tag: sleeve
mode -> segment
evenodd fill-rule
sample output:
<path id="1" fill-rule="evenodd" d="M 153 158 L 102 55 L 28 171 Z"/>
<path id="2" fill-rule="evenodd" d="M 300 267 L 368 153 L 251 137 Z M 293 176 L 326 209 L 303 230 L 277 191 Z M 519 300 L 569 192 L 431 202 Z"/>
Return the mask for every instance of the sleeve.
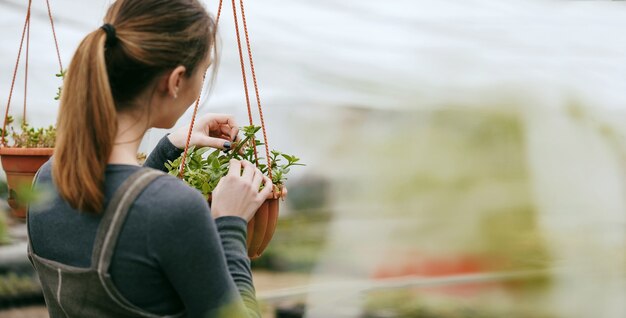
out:
<path id="1" fill-rule="evenodd" d="M 217 228 L 225 253 L 229 271 L 246 306 L 249 309 L 253 308 L 255 310 L 250 310 L 251 317 L 253 313 L 258 313 L 258 305 L 256 299 L 255 290 L 253 285 L 250 260 L 247 255 L 246 239 L 247 229 L 247 224 L 245 220 L 239 217 L 229 216 L 225 216 L 216 219 Z"/>
<path id="2" fill-rule="evenodd" d="M 149 157 L 145 160 L 144 166 L 163 171 L 164 172 L 168 172 L 164 165 L 168 160 L 172 161 L 176 159 L 181 155 L 184 150 L 178 148 L 171 143 L 169 139 L 166 135 L 159 141 L 154 150 L 150 153 Z"/>
<path id="3" fill-rule="evenodd" d="M 185 187 L 176 202 L 182 204 L 162 214 L 155 213 L 150 215 L 150 230 L 148 244 L 151 256 L 155 258 L 183 302 L 188 317 L 216 317 L 220 318 L 231 317 L 261 317 L 255 295 L 249 261 L 246 256 L 246 221 L 236 217 L 224 217 L 214 222 L 207 203 L 200 193 Z"/>

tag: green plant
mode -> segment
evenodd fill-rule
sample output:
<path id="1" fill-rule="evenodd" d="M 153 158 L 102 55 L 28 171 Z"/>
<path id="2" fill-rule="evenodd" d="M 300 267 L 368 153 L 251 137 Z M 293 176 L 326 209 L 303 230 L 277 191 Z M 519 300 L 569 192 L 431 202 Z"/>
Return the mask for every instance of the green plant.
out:
<path id="1" fill-rule="evenodd" d="M 6 218 L 3 210 L 0 210 L 0 245 L 1 245 L 9 243 L 8 226 Z"/>
<path id="2" fill-rule="evenodd" d="M 63 80 L 67 72 L 67 70 L 63 70 L 59 73 L 55 74 L 55 76 L 61 78 Z M 54 99 L 56 100 L 60 100 L 62 91 L 62 86 L 59 86 L 58 89 L 57 94 Z"/>
<path id="3" fill-rule="evenodd" d="M 4 212 L 2 208 L 0 208 L 0 246 L 9 242 L 8 231 L 8 226 L 6 218 Z M 8 187 L 5 180 L 0 180 L 0 204 L 6 204 L 6 200 L 8 195 Z"/>
<path id="4" fill-rule="evenodd" d="M 268 175 L 268 167 L 265 158 L 261 157 L 255 158 L 255 147 L 264 145 L 260 140 L 256 139 L 256 134 L 262 127 L 252 125 L 241 127 L 244 137 L 240 142 L 233 143 L 233 150 L 213 150 L 209 147 L 199 148 L 191 147 L 188 152 L 183 177 L 184 181 L 193 187 L 199 190 L 208 198 L 217 185 L 220 179 L 228 173 L 229 163 L 230 159 L 245 160 L 249 161 L 254 164 L 266 175 Z M 271 150 L 270 158 L 273 184 L 280 188 L 283 184 L 292 166 L 305 166 L 299 162 L 300 158 L 273 150 Z M 165 165 L 171 175 L 179 176 L 182 160 L 182 156 L 173 161 L 168 161 Z"/>
<path id="5" fill-rule="evenodd" d="M 14 120 L 12 116 L 8 116 L 7 121 L 7 131 L 3 131 L 0 127 L 0 136 L 2 144 L 6 145 L 8 142 L 7 137 L 10 137 L 14 141 L 12 147 L 21 148 L 54 148 L 56 137 L 56 129 L 52 124 L 46 128 L 32 128 L 26 121 L 22 121 L 19 131 L 13 127 Z M 64 79 L 67 71 L 63 69 L 61 72 L 54 76 Z M 60 86 L 54 99 L 58 101 L 61 97 L 62 87 Z"/>
<path id="6" fill-rule="evenodd" d="M 6 133 L 3 133 L 1 128 L 0 133 L 3 137 L 2 142 L 7 145 L 7 135 L 14 141 L 12 147 L 21 148 L 50 148 L 54 147 L 56 136 L 56 128 L 51 125 L 46 128 L 33 128 L 24 120 L 20 126 L 20 130 L 16 130 L 13 125 L 14 120 L 11 115 L 7 119 L 8 128 Z"/>

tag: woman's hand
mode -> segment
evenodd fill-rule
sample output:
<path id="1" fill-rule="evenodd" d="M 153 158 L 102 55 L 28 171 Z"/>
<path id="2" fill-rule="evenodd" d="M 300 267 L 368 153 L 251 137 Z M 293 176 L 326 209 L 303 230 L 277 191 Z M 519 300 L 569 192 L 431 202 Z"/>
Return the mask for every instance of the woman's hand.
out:
<path id="1" fill-rule="evenodd" d="M 232 142 L 236 139 L 239 129 L 232 115 L 210 113 L 197 118 L 191 135 L 190 146 L 203 147 L 210 147 L 218 149 L 230 149 Z M 180 149 L 184 149 L 187 139 L 189 126 L 184 126 L 169 135 L 168 138 L 173 145 Z"/>
<path id="2" fill-rule="evenodd" d="M 231 159 L 228 174 L 221 179 L 212 194 L 211 210 L 213 218 L 217 218 L 223 216 L 237 216 L 249 221 L 255 214 L 257 210 L 266 199 L 272 191 L 273 186 L 272 181 L 250 162 Z M 259 192 L 260 185 L 264 183 L 264 188 Z"/>

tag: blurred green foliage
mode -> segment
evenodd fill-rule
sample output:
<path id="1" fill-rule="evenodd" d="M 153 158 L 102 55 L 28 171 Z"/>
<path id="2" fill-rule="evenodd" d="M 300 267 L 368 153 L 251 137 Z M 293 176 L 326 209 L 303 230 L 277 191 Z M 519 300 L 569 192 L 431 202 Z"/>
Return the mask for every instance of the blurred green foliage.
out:
<path id="1" fill-rule="evenodd" d="M 527 158 L 525 122 L 521 114 L 509 108 L 473 108 L 452 106 L 429 111 L 399 112 L 358 110 L 340 139 L 351 141 L 343 144 L 322 165 L 328 177 L 324 186 L 334 189 L 323 205 L 317 205 L 309 196 L 319 195 L 309 189 L 296 194 L 292 214 L 281 217 L 273 240 L 263 257 L 252 264 L 280 270 L 310 271 L 320 260 L 347 275 L 355 273 L 370 275 L 364 278 L 390 278 L 408 275 L 453 275 L 497 271 L 547 269 L 552 263 L 537 219 Z M 364 295 L 368 317 L 516 317 L 541 318 L 553 316 L 535 308 L 544 308 L 540 300 L 549 287 L 550 279 L 546 277 L 484 286 L 459 297 L 455 288 L 439 293 L 425 293 L 420 289 L 407 288 L 400 290 L 376 292 Z M 344 236 L 338 228 L 328 231 L 333 221 L 352 227 Z M 290 186 L 289 193 L 297 191 L 298 184 Z M 468 291 L 461 285 L 458 290 Z"/>
<path id="2" fill-rule="evenodd" d="M 286 271 L 309 272 L 313 269 L 317 262 L 327 238 L 327 230 L 331 215 L 323 211 L 310 211 L 307 213 L 294 213 L 288 216 L 279 218 L 277 228 L 271 243 L 261 257 L 252 261 L 253 268 L 262 268 L 277 271 Z"/>
<path id="3" fill-rule="evenodd" d="M 0 208 L 0 245 L 8 243 L 9 240 L 8 235 L 8 228 L 6 216 L 5 211 L 2 211 L 2 208 Z M 2 180 L 0 183 L 0 204 L 6 204 L 6 201 L 8 193 L 8 188 L 6 182 Z"/>
<path id="4" fill-rule="evenodd" d="M 363 318 L 479 318 L 553 318 L 557 316 L 549 312 L 521 304 L 518 308 L 513 309 L 509 308 L 496 308 L 492 306 L 486 305 L 479 299 L 463 300 L 459 298 L 449 299 L 441 299 L 436 307 L 424 301 L 412 291 L 404 290 L 392 291 L 377 292 L 370 295 Z"/>
<path id="5" fill-rule="evenodd" d="M 395 126 L 402 127 L 402 135 L 410 137 L 386 145 L 395 151 L 390 158 L 371 158 L 383 173 L 371 173 L 357 184 L 374 184 L 363 200 L 386 208 L 385 212 L 403 220 L 387 239 L 388 246 L 395 248 L 394 252 L 416 252 L 405 257 L 406 264 L 398 266 L 405 274 L 424 275 L 450 275 L 497 271 L 546 269 L 552 264 L 545 240 L 537 221 L 538 216 L 531 192 L 532 188 L 526 153 L 525 128 L 522 116 L 518 112 L 484 108 L 449 107 L 424 114 L 405 117 L 415 120 L 417 116 L 428 118 L 420 124 L 410 127 L 394 122 Z M 461 285 L 431 293 L 422 289 L 378 292 L 367 295 L 366 302 L 372 317 L 553 317 L 549 314 L 534 310 L 541 307 L 539 297 L 546 292 L 550 280 L 547 276 L 508 284 L 499 284 L 466 289 Z M 381 267 L 393 272 L 396 260 L 380 260 Z M 465 269 L 455 264 L 457 259 L 469 258 L 475 262 Z M 394 132 L 378 132 L 377 142 L 390 138 Z M 392 167 L 396 172 L 386 172 L 385 167 Z M 377 143 L 368 138 L 368 142 L 375 148 Z M 401 224 L 418 220 L 413 226 Z M 371 180 L 381 180 L 380 184 L 369 182 Z M 500 295 L 492 298 L 483 295 Z"/>
<path id="6" fill-rule="evenodd" d="M 15 296 L 32 293 L 41 293 L 41 288 L 36 278 L 29 274 L 18 274 L 11 272 L 6 274 L 0 275 L 0 298 L 6 298 L 11 296 Z"/>
<path id="7" fill-rule="evenodd" d="M 4 211 L 0 211 L 0 245 L 5 244 L 9 242 L 8 233 L 8 227 L 6 218 L 5 213 Z"/>
<path id="8" fill-rule="evenodd" d="M 430 112 L 388 115 L 373 113 L 366 117 L 381 120 L 385 115 L 387 124 L 374 131 L 376 135 L 368 135 L 369 126 L 367 122 L 362 125 L 363 130 L 353 129 L 352 144 L 344 146 L 345 155 L 335 156 L 337 173 L 354 172 L 354 178 L 326 180 L 312 185 L 294 183 L 290 188 L 290 206 L 294 208 L 291 215 L 281 217 L 273 240 L 262 258 L 252 263 L 257 266 L 285 270 L 309 270 L 314 266 L 327 239 L 327 231 L 331 207 L 315 200 L 328 201 L 327 194 L 319 189 L 347 187 L 342 196 L 334 199 L 346 206 L 354 206 L 357 214 L 347 217 L 356 219 L 396 217 L 409 221 L 391 232 L 390 247 L 427 253 L 431 246 L 436 246 L 438 253 L 454 255 L 475 255 L 488 261 L 484 270 L 540 269 L 549 265 L 549 257 L 536 220 L 537 215 L 530 192 L 530 183 L 526 159 L 523 121 L 518 113 L 485 109 L 471 109 L 450 107 Z M 410 225 L 415 219 L 425 226 L 418 229 Z M 419 118 L 427 118 L 421 124 L 408 125 L 412 122 L 420 122 Z M 352 212 L 339 209 L 337 215 Z M 300 192 L 300 185 L 307 189 Z"/>

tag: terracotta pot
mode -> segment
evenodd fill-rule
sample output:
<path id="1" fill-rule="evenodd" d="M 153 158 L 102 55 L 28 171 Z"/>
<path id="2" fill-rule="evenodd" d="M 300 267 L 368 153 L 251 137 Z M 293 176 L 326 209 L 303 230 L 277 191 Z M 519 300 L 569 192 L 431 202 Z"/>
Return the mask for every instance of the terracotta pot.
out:
<path id="1" fill-rule="evenodd" d="M 248 222 L 247 229 L 247 240 L 248 256 L 252 259 L 259 258 L 269 244 L 272 238 L 276 228 L 279 212 L 279 200 L 286 195 L 286 190 L 284 187 L 282 191 L 276 190 L 268 196 L 266 200 L 259 208 L 252 219 Z M 211 202 L 211 198 L 209 195 L 209 205 Z"/>
<path id="2" fill-rule="evenodd" d="M 12 209 L 12 216 L 23 219 L 26 217 L 27 205 L 23 205 L 19 204 L 16 196 L 18 189 L 30 186 L 36 173 L 41 166 L 52 156 L 54 148 L 22 148 L 2 147 L 0 150 L 0 157 L 3 169 L 6 174 L 9 193 L 8 203 Z"/>

